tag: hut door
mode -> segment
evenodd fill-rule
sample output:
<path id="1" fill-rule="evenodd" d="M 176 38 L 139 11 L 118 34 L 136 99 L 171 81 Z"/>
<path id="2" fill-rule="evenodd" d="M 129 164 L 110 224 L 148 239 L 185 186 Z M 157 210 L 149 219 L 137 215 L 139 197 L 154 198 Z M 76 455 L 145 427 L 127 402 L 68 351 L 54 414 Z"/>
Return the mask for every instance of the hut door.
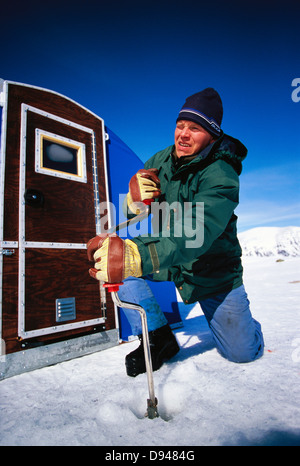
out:
<path id="1" fill-rule="evenodd" d="M 86 256 L 86 242 L 97 233 L 98 185 L 94 130 L 22 103 L 21 133 L 19 223 L 19 337 L 25 339 L 104 323 L 101 307 L 105 306 L 105 297 L 88 276 L 88 264 Z"/>

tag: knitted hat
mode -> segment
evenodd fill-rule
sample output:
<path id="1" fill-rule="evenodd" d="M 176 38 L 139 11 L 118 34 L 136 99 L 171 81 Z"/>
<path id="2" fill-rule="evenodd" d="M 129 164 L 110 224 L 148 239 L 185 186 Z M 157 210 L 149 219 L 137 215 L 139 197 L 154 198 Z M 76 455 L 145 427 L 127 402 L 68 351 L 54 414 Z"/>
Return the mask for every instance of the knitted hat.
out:
<path id="1" fill-rule="evenodd" d="M 219 136 L 222 134 L 221 125 L 223 114 L 223 108 L 221 99 L 218 93 L 212 88 L 207 88 L 187 98 L 182 108 L 176 121 L 181 120 L 187 120 L 192 121 L 200 125 L 204 128 L 211 134 L 215 136 Z"/>

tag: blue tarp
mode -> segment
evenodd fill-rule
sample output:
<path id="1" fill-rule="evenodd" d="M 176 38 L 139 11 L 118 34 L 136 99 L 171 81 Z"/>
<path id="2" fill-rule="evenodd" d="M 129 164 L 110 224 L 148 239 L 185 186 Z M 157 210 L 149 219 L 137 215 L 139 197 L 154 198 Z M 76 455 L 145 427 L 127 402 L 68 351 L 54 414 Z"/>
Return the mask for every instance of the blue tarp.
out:
<path id="1" fill-rule="evenodd" d="M 109 139 L 106 144 L 107 159 L 108 179 L 110 197 L 110 201 L 115 207 L 116 216 L 112 220 L 113 224 L 123 222 L 125 218 L 122 213 L 122 203 L 124 198 L 128 191 L 128 184 L 130 179 L 139 169 L 143 167 L 143 163 L 135 153 L 117 136 L 106 126 L 106 131 L 109 136 Z M 154 282 L 147 279 L 147 282 L 155 296 L 169 323 L 173 328 L 182 325 L 177 299 L 175 287 L 172 282 Z M 121 340 L 127 341 L 131 336 L 131 329 L 126 316 L 126 311 L 120 308 L 119 313 L 120 335 Z M 141 225 L 140 231 L 142 233 L 148 230 L 148 220 L 144 220 Z M 127 230 L 118 232 L 122 238 L 125 236 Z M 131 229 L 128 233 L 127 237 L 130 237 Z M 137 231 L 139 227 L 133 228 Z"/>

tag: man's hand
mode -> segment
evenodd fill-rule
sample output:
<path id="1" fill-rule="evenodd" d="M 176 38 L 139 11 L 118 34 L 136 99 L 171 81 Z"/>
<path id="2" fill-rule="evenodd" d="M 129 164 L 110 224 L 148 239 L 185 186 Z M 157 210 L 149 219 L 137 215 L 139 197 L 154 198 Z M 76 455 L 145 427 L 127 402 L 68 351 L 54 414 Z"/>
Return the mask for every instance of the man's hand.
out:
<path id="1" fill-rule="evenodd" d="M 133 213 L 138 214 L 145 208 L 142 201 L 149 200 L 153 200 L 161 195 L 160 185 L 160 181 L 157 175 L 158 171 L 155 167 L 150 169 L 140 169 L 131 179 L 129 183 L 129 191 L 127 195 L 127 203 L 129 208 Z"/>
<path id="2" fill-rule="evenodd" d="M 95 267 L 89 270 L 89 274 L 95 279 L 110 283 L 120 283 L 126 278 L 130 276 L 138 277 L 142 276 L 141 258 L 136 244 L 132 241 L 127 239 L 123 240 L 115 234 L 105 234 L 94 237 L 87 243 L 87 253 L 89 261 L 95 261 Z"/>

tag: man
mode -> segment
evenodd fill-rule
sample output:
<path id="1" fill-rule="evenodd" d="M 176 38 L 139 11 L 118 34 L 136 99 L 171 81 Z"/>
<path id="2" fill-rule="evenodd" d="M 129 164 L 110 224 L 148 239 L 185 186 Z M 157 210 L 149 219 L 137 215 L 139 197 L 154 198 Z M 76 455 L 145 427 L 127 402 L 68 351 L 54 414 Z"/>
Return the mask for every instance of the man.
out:
<path id="1" fill-rule="evenodd" d="M 220 96 L 214 89 L 208 88 L 187 98 L 179 113 L 176 124 L 174 145 L 159 152 L 147 161 L 144 168 L 130 179 L 127 197 L 128 216 L 134 216 L 143 209 L 143 202 L 156 201 L 153 205 L 176 206 L 167 217 L 155 222 L 157 231 L 125 241 L 117 237 L 93 238 L 88 245 L 88 257 L 95 260 L 95 268 L 90 270 L 91 277 L 106 281 L 121 281 L 130 276 L 118 293 L 127 302 L 137 280 L 144 289 L 143 304 L 150 322 L 149 335 L 154 370 L 158 369 L 164 362 L 174 356 L 179 350 L 176 340 L 151 292 L 146 289 L 145 281 L 141 278 L 153 273 L 153 279 L 173 281 L 185 303 L 199 302 L 212 332 L 217 349 L 225 358 L 235 362 L 247 362 L 255 360 L 263 354 L 264 344 L 260 324 L 252 318 L 243 282 L 243 271 L 241 263 L 241 250 L 237 237 L 235 209 L 239 201 L 239 177 L 247 150 L 241 142 L 223 133 L 221 127 L 223 108 Z M 133 376 L 145 371 L 142 340 L 140 346 L 126 357 L 127 374 Z"/>

